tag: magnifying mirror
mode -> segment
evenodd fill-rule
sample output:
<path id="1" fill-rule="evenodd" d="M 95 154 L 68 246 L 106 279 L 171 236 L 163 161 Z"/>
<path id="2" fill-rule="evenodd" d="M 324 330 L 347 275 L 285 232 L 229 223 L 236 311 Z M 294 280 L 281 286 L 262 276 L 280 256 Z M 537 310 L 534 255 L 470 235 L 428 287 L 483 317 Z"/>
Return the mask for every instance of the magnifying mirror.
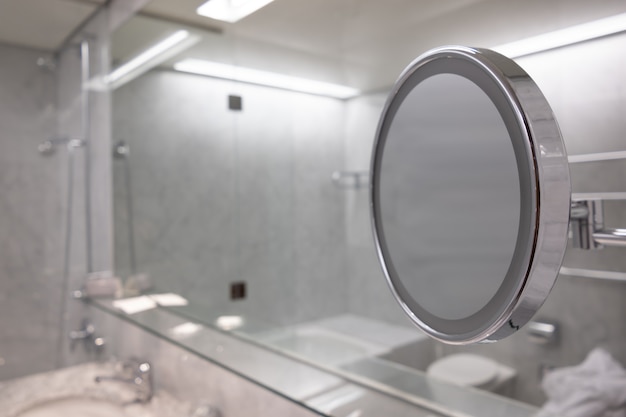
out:
<path id="1" fill-rule="evenodd" d="M 529 321 L 546 299 L 555 281 L 566 249 L 571 195 L 567 155 L 556 120 L 544 96 L 526 72 L 513 61 L 490 50 L 454 46 L 434 49 L 417 58 L 400 76 L 384 108 L 375 139 L 371 171 L 371 200 L 373 229 L 379 258 L 392 293 L 411 320 L 433 338 L 449 344 L 466 344 L 499 340 L 512 334 Z"/>

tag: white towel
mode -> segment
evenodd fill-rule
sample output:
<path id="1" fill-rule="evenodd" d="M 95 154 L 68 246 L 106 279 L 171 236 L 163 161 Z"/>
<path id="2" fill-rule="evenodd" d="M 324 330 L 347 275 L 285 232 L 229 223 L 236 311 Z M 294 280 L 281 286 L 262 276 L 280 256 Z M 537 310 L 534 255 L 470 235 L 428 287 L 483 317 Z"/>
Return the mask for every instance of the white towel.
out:
<path id="1" fill-rule="evenodd" d="M 561 368 L 548 372 L 542 382 L 542 388 L 548 397 L 548 401 L 539 412 L 538 416 L 581 417 L 626 417 L 626 371 L 608 352 L 600 348 L 596 348 L 590 352 L 584 362 L 577 366 Z"/>

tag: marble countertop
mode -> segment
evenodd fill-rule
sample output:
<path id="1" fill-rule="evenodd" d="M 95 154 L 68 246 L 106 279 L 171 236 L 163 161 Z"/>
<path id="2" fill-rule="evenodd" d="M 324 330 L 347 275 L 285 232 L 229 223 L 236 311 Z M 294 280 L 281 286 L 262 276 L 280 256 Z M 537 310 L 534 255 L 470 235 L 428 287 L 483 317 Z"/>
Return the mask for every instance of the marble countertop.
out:
<path id="1" fill-rule="evenodd" d="M 42 405 L 48 402 L 72 398 L 88 399 L 108 402 L 122 406 L 127 416 L 140 417 L 180 417 L 191 416 L 193 411 L 191 404 L 180 401 L 164 391 L 156 390 L 151 400 L 145 404 L 133 403 L 136 397 L 135 389 L 131 385 L 117 382 L 107 381 L 99 383 L 95 382 L 95 376 L 110 376 L 118 373 L 119 363 L 109 362 L 105 363 L 89 363 L 7 381 L 0 382 L 0 417 L 17 417 L 25 411 Z"/>

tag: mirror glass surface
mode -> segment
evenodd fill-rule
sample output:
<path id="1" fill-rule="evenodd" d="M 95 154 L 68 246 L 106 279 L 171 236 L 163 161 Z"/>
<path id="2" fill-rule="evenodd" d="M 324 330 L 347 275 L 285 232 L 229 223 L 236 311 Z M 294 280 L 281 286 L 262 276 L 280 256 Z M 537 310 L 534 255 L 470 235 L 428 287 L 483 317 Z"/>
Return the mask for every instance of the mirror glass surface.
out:
<path id="1" fill-rule="evenodd" d="M 556 7 L 511 1 L 450 0 L 445 2 L 394 0 L 387 1 L 277 0 L 243 20 L 230 24 L 203 18 L 181 2 L 153 0 L 113 36 L 111 51 L 115 68 L 176 31 L 185 30 L 201 39 L 112 91 L 112 145 L 124 141 L 127 150 L 111 160 L 114 200 L 115 272 L 129 283 L 147 277 L 150 292 L 180 294 L 188 303 L 129 315 L 181 344 L 207 347 L 205 336 L 173 332 L 178 324 L 198 323 L 325 370 L 341 373 L 406 398 L 424 399 L 467 415 L 525 416 L 545 401 L 537 368 L 545 359 L 545 349 L 531 345 L 525 330 L 500 343 L 460 346 L 445 345 L 426 336 L 401 309 L 388 288 L 372 236 L 368 174 L 378 121 L 399 73 L 423 51 L 452 43 L 490 47 L 617 12 L 592 2 L 564 8 L 555 0 L 545 0 Z M 625 81 L 614 62 L 616 51 L 624 51 L 624 36 L 560 49 L 523 58 L 519 62 L 540 85 L 558 116 L 570 152 L 580 154 L 623 149 L 622 135 L 623 117 L 603 119 L 624 104 L 614 94 Z M 519 181 L 519 171 L 486 156 L 488 141 L 509 127 L 502 114 L 495 113 L 492 94 L 465 76 L 451 73 L 427 78 L 433 90 L 452 82 L 485 105 L 468 109 L 466 113 L 492 120 L 480 136 L 477 124 L 441 148 L 452 157 L 441 181 L 468 180 L 475 188 L 460 205 L 490 210 L 499 228 L 525 224 L 529 211 L 509 197 L 530 189 Z M 597 323 L 618 323 L 625 294 L 609 284 L 599 293 L 586 282 L 563 279 L 559 281 L 540 316 L 562 321 L 562 343 L 551 351 L 557 365 L 577 363 L 599 341 L 623 342 L 622 327 L 597 327 Z M 427 368 L 440 357 L 467 351 L 491 358 L 517 371 L 512 398 L 531 404 L 526 413 L 505 412 L 493 402 L 520 405 L 509 398 L 462 389 L 442 395 L 426 375 Z M 488 220 L 479 214 L 453 226 L 478 235 L 467 245 L 451 240 L 455 232 L 439 219 L 440 235 L 428 228 L 433 239 L 444 237 L 457 252 L 494 250 L 500 266 L 471 265 L 475 273 L 488 268 L 503 269 L 512 261 L 515 239 L 477 225 Z M 233 80 L 239 67 L 351 87 L 359 91 L 355 97 L 342 99 Z M 579 167 L 576 192 L 624 191 L 622 167 L 608 163 L 605 169 Z M 568 251 L 570 268 L 625 270 L 623 252 L 609 248 L 603 252 Z M 471 167 L 460 154 L 478 153 L 477 176 L 498 169 L 507 173 L 483 179 L 493 186 L 506 182 L 511 184 L 494 203 L 508 207 L 501 212 L 485 206 L 478 194 L 494 196 L 490 187 L 477 188 L 481 178 L 462 173 Z M 301 385 L 272 389 L 298 402 L 311 401 L 321 392 L 332 392 L 337 382 L 318 384 L 310 378 Z M 176 70 L 175 65 L 189 58 L 231 65 L 229 77 L 208 76 Z M 242 360 L 236 371 L 263 385 L 284 381 L 285 372 Z M 478 310 L 492 292 L 451 310 L 418 294 L 416 300 L 447 320 Z M 510 142 L 500 141 L 492 151 L 509 162 L 517 153 Z M 616 202 L 607 216 L 618 227 L 626 211 Z M 443 102 L 461 95 L 433 94 L 433 105 L 451 111 Z M 404 200 L 415 199 L 429 207 L 417 190 L 402 189 Z M 557 147 L 547 147 L 545 156 L 563 162 Z M 465 144 L 464 136 L 483 143 L 482 152 Z M 505 282 L 501 275 L 484 278 L 483 286 Z M 159 316 L 166 310 L 182 319 L 173 324 Z M 205 353 L 219 363 L 227 354 Z M 416 180 L 438 180 L 427 172 Z M 422 105 L 419 98 L 409 93 L 407 99 Z M 412 210 L 404 208 L 403 218 L 412 218 Z M 420 154 L 423 165 L 436 162 Z M 325 408 L 323 414 L 348 415 Z M 617 71 L 597 77 L 607 67 Z M 595 305 L 615 306 L 602 312 Z M 442 249 L 442 240 L 428 243 Z M 409 154 L 396 157 L 411 161 Z"/>
<path id="2" fill-rule="evenodd" d="M 502 284 L 512 260 L 520 221 L 520 188 L 515 155 L 507 129 L 495 105 L 480 87 L 467 78 L 454 74 L 438 74 L 425 79 L 409 92 L 395 114 L 387 136 L 379 176 L 381 221 L 391 261 L 408 294 L 427 311 L 446 320 L 456 320 L 468 317 L 480 311 L 492 298 Z"/>

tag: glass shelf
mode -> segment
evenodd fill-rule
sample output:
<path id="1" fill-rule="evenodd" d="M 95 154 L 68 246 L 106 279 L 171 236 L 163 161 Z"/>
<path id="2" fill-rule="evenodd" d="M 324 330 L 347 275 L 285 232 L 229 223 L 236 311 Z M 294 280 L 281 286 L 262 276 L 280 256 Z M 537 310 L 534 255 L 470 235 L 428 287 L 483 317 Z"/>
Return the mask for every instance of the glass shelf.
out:
<path id="1" fill-rule="evenodd" d="M 527 417 L 535 415 L 538 411 L 535 407 L 484 391 L 455 386 L 428 378 L 423 372 L 376 356 L 363 356 L 346 360 L 340 363 L 321 363 L 311 358 L 312 352 L 297 351 L 283 344 L 273 344 L 259 337 L 275 330 L 270 323 L 259 322 L 243 317 L 242 324 L 236 331 L 225 331 L 214 324 L 220 314 L 203 314 L 204 320 L 199 320 L 193 312 L 193 306 L 177 307 L 158 307 L 133 314 L 126 314 L 114 307 L 112 299 L 95 299 L 86 301 L 104 311 L 139 327 L 308 409 L 324 415 L 347 415 L 356 410 L 362 410 L 365 415 L 375 415 L 375 411 L 384 405 L 385 414 L 390 417 L 410 414 L 418 417 L 455 416 L 498 417 L 504 415 L 512 417 Z"/>

